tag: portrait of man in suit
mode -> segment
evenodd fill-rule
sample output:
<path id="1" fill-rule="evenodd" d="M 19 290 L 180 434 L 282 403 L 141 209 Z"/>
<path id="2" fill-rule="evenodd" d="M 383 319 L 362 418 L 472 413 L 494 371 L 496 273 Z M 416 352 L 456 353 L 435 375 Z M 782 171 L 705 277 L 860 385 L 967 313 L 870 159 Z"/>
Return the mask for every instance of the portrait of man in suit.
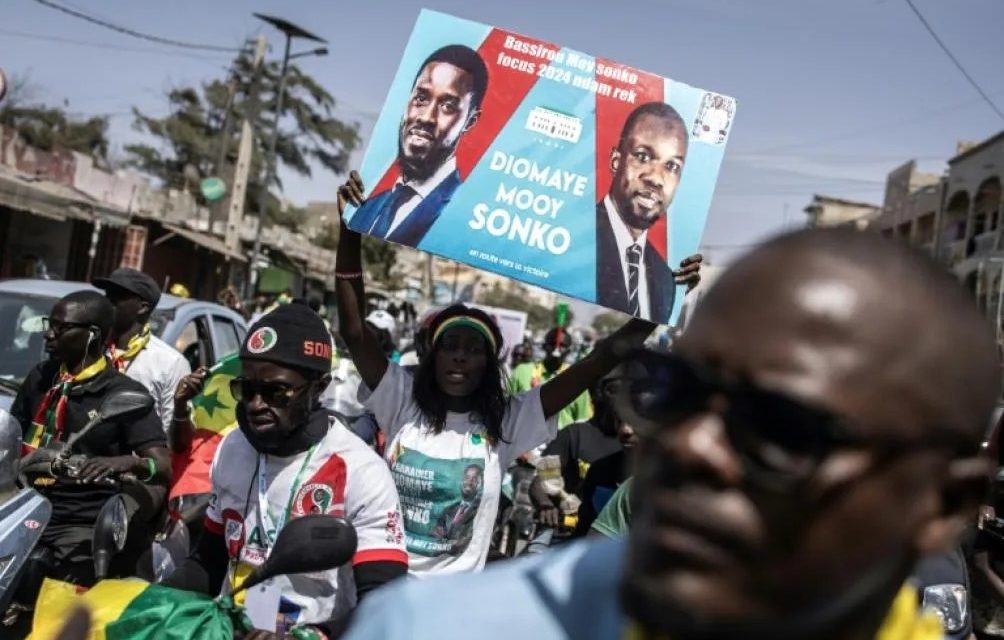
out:
<path id="1" fill-rule="evenodd" d="M 596 277 L 597 303 L 657 323 L 667 324 L 674 305 L 676 283 L 697 281 L 701 256 L 692 256 L 681 263 L 681 271 L 674 272 L 651 244 L 648 231 L 666 213 L 674 198 L 686 160 L 688 147 L 687 126 L 675 108 L 660 102 L 641 104 L 627 117 L 616 147 L 611 151 L 610 162 L 612 181 L 608 195 L 596 205 L 596 228 L 597 238 Z"/>
<path id="2" fill-rule="evenodd" d="M 476 464 L 470 464 L 465 469 L 462 477 L 461 488 L 461 499 L 447 507 L 438 518 L 436 527 L 431 531 L 432 537 L 452 543 L 448 553 L 452 555 L 459 555 L 466 549 L 473 536 L 473 526 L 481 501 L 483 485 L 483 468 Z"/>
<path id="3" fill-rule="evenodd" d="M 438 49 L 426 58 L 415 77 L 399 128 L 397 162 L 400 175 L 393 188 L 370 196 L 355 214 L 353 227 L 372 235 L 410 246 L 418 246 L 462 181 L 456 166 L 456 150 L 462 138 L 478 121 L 488 81 L 487 67 L 477 52 L 464 45 L 450 45 Z"/>

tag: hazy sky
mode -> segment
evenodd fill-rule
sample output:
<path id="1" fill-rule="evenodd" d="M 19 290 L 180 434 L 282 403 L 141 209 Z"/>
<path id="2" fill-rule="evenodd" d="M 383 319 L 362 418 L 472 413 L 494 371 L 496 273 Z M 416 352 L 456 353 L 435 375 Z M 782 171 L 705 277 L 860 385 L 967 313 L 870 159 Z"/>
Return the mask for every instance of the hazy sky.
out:
<path id="1" fill-rule="evenodd" d="M 254 11 L 283 16 L 330 40 L 330 56 L 299 61 L 342 103 L 339 112 L 368 131 L 383 101 L 417 13 L 423 6 L 519 32 L 737 97 L 740 105 L 704 239 L 705 253 L 718 262 L 781 226 L 803 224 L 802 210 L 814 192 L 881 203 L 885 173 L 910 158 L 918 158 L 922 169 L 940 172 L 958 140 L 982 140 L 1004 129 L 1003 123 L 952 66 L 902 0 L 642 0 L 602 3 L 591 0 L 487 0 L 243 1 L 233 0 L 70 0 L 62 3 L 141 31 L 192 42 L 235 46 L 264 27 L 250 15 Z M 116 147 L 138 135 L 131 130 L 130 106 L 163 115 L 166 89 L 223 75 L 228 55 L 174 49 L 131 38 L 65 15 L 30 0 L 6 0 L 0 20 L 0 66 L 12 73 L 29 72 L 43 99 L 57 103 L 65 100 L 73 113 L 113 115 L 112 137 Z M 1004 105 L 1004 37 L 1004 0 L 915 0 L 919 8 L 986 91 Z M 319 170 L 311 179 L 287 177 L 287 197 L 296 202 L 332 199 L 338 179 Z M 274 58 L 281 54 L 279 33 L 265 27 Z"/>

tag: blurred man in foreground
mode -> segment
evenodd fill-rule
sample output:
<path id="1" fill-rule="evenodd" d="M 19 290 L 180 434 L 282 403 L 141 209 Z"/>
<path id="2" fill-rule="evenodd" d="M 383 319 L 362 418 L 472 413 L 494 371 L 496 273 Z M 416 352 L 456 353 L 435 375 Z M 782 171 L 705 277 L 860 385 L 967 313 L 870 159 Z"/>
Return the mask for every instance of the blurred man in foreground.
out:
<path id="1" fill-rule="evenodd" d="M 481 638 L 670 638 L 684 640 L 719 638 L 913 639 L 942 637 L 936 616 L 920 613 L 915 591 L 904 584 L 919 556 L 949 550 L 975 514 L 989 464 L 978 452 L 1000 381 L 993 336 L 968 294 L 939 266 L 906 247 L 851 230 L 811 230 L 774 239 L 735 264 L 707 294 L 673 355 L 641 353 L 632 359 L 620 403 L 640 436 L 634 481 L 633 526 L 628 538 L 573 545 L 562 551 L 432 586 L 403 584 L 366 604 L 351 640 L 407 636 L 416 640 L 466 638 L 472 628 L 483 630 Z M 506 607 L 483 607 L 485 601 L 509 603 Z"/>

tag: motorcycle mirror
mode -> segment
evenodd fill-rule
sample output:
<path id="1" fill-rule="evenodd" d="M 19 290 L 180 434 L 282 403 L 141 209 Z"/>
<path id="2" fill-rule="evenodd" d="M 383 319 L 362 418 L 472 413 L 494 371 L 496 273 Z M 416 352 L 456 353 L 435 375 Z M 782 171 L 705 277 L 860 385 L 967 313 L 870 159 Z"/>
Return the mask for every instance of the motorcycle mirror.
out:
<path id="1" fill-rule="evenodd" d="M 147 392 L 126 390 L 110 395 L 102 402 L 98 411 L 102 422 L 134 415 L 150 410 L 153 406 L 153 399 Z"/>
<path id="2" fill-rule="evenodd" d="M 99 512 L 92 535 L 92 553 L 96 578 L 100 580 L 106 577 L 112 557 L 123 550 L 125 545 L 127 536 L 129 515 L 126 502 L 122 495 L 115 495 L 106 501 Z"/>
<path id="3" fill-rule="evenodd" d="M 326 571 L 339 567 L 350 561 L 357 548 L 357 537 L 353 526 L 343 519 L 325 515 L 307 515 L 290 521 L 282 528 L 266 561 L 252 571 L 236 591 L 245 590 L 279 575 Z"/>

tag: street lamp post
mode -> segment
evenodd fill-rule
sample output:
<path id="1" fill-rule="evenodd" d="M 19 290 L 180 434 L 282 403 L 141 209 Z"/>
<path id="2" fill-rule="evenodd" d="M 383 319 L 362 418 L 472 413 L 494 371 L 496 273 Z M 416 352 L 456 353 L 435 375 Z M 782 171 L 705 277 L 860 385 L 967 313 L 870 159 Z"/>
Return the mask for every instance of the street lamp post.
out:
<path id="1" fill-rule="evenodd" d="M 274 124 L 265 159 L 265 176 L 258 193 L 257 224 L 251 260 L 249 267 L 248 288 L 245 297 L 250 297 L 255 291 L 258 281 L 258 264 L 261 252 L 261 237 L 267 203 L 269 185 L 274 181 L 276 169 L 276 154 L 280 123 L 283 109 L 289 60 L 310 55 L 327 56 L 328 50 L 323 47 L 291 55 L 291 44 L 294 37 L 326 44 L 325 40 L 286 20 L 272 16 L 255 13 L 255 17 L 273 26 L 283 32 L 286 38 L 276 100 L 276 112 Z"/>

